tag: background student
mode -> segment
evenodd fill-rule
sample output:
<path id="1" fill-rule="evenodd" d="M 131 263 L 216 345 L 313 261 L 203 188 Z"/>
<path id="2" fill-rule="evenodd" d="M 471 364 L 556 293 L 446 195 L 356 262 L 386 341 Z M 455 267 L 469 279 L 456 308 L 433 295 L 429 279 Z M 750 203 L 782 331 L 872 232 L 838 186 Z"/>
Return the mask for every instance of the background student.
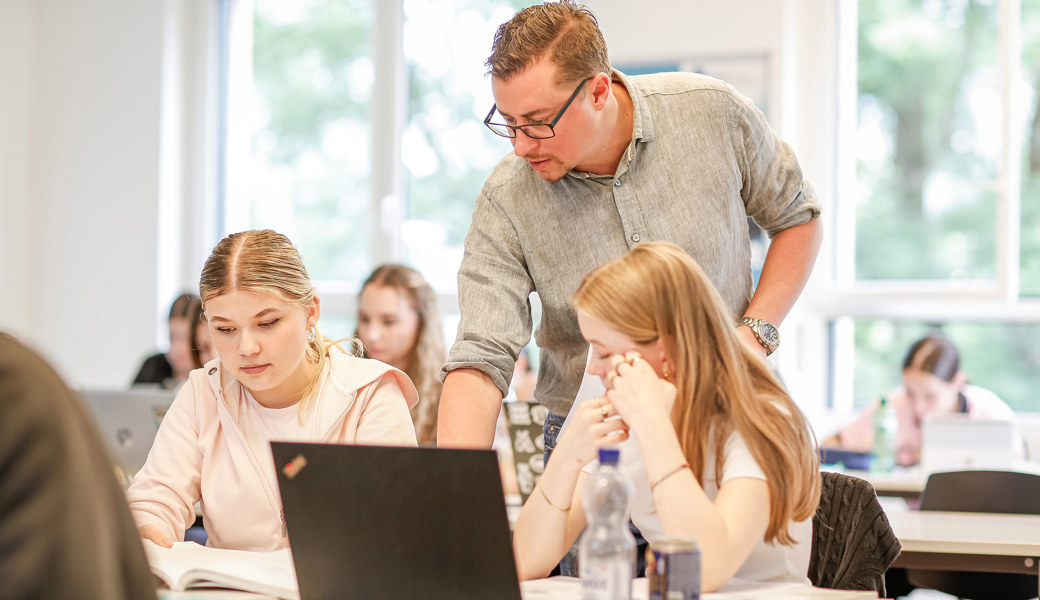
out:
<path id="1" fill-rule="evenodd" d="M 408 410 L 418 398 L 406 374 L 380 362 L 346 355 L 319 331 L 320 302 L 296 248 L 282 234 L 265 230 L 235 233 L 221 240 L 205 263 L 200 280 L 200 294 L 219 361 L 216 365 L 193 371 L 163 419 L 146 464 L 126 493 L 141 536 L 165 546 L 183 538 L 184 531 L 195 522 L 194 504 L 200 500 L 210 547 L 266 551 L 288 546 L 269 441 L 280 440 L 415 446 L 415 436 Z"/>
<path id="2" fill-rule="evenodd" d="M 588 373 L 603 380 L 607 395 L 576 404 L 542 477 L 517 518 L 514 540 L 521 579 L 543 577 L 551 571 L 587 524 L 581 493 L 598 448 L 620 444 L 623 464 L 635 483 L 632 520 L 650 543 L 662 535 L 692 535 L 699 541 L 703 591 L 714 591 L 734 576 L 751 581 L 807 581 L 813 518 L 821 488 L 817 456 L 808 422 L 757 351 L 741 342 L 729 312 L 715 288 L 690 256 L 672 243 L 650 241 L 588 273 L 571 299 L 583 335 L 592 347 Z"/>
<path id="3" fill-rule="evenodd" d="M 940 334 L 931 334 L 912 343 L 903 361 L 902 372 L 903 386 L 889 391 L 884 395 L 896 412 L 898 425 L 896 438 L 897 464 L 912 467 L 920 462 L 922 439 L 922 424 L 925 417 L 932 414 L 965 414 L 977 419 L 1012 420 L 1014 416 L 1012 409 L 991 391 L 968 383 L 967 376 L 960 370 L 960 353 L 952 342 Z M 880 403 L 880 397 L 854 421 L 824 441 L 822 445 L 869 453 L 873 445 L 873 417 Z M 1019 453 L 1024 459 L 1024 450 L 1018 438 Z"/>
<path id="4" fill-rule="evenodd" d="M 190 331 L 189 313 L 195 296 L 184 292 L 176 298 L 171 305 L 168 317 L 169 349 L 164 353 L 160 352 L 148 357 L 143 363 L 134 379 L 133 384 L 159 384 L 169 388 L 175 387 L 187 379 L 189 371 L 193 368 L 189 343 Z"/>
<path id="5" fill-rule="evenodd" d="M 416 269 L 400 264 L 388 264 L 376 268 L 365 281 L 359 294 L 357 336 L 363 344 L 365 356 L 382 361 L 406 373 L 419 391 L 419 403 L 411 411 L 418 442 L 424 445 L 436 445 L 437 417 L 441 387 L 439 372 L 445 360 L 446 353 L 440 315 L 434 290 Z"/>
<path id="6" fill-rule="evenodd" d="M 111 600 L 140 600 L 156 598 L 156 588 L 109 455 L 85 406 L 45 361 L 8 335 L 0 333 L 0 587 L 0 596 L 8 600 L 91 598 Z"/>
<path id="7" fill-rule="evenodd" d="M 201 368 L 210 361 L 217 357 L 203 310 L 201 299 L 196 298 L 193 302 L 189 314 L 189 345 L 194 368 Z"/>

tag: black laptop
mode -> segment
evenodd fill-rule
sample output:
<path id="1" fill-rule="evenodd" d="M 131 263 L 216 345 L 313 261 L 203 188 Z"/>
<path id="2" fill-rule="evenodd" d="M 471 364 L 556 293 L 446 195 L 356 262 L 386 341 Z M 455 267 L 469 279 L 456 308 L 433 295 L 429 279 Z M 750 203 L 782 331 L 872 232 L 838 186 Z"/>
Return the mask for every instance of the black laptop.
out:
<path id="1" fill-rule="evenodd" d="M 350 599 L 423 600 L 494 599 L 521 600 L 497 456 L 494 451 L 278 442 L 271 442 L 285 518 L 302 600 Z"/>

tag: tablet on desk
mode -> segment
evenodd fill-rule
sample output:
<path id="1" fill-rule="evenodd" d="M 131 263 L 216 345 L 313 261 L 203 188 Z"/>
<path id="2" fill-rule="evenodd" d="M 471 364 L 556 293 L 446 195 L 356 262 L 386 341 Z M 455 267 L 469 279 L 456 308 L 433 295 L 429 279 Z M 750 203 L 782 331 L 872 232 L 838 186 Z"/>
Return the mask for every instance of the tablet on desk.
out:
<path id="1" fill-rule="evenodd" d="M 1014 425 L 1011 421 L 974 419 L 965 414 L 929 415 L 922 424 L 922 439 L 921 464 L 925 473 L 962 470 L 1011 469 L 1014 456 Z"/>

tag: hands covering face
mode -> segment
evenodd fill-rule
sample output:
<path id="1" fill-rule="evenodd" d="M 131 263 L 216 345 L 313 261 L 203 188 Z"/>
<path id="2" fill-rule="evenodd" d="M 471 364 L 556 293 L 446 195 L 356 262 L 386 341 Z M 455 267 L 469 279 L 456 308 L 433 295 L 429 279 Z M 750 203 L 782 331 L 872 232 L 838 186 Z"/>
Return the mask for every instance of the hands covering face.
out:
<path id="1" fill-rule="evenodd" d="M 676 389 L 674 385 L 658 374 L 648 361 L 635 351 L 630 351 L 623 355 L 615 355 L 610 358 L 614 368 L 607 378 L 608 391 L 606 397 L 611 405 L 628 425 L 634 428 L 638 428 L 653 421 L 666 420 L 670 422 L 672 408 L 676 397 Z"/>
<path id="2" fill-rule="evenodd" d="M 595 458 L 599 448 L 613 446 L 628 439 L 630 430 L 652 432 L 655 428 L 664 426 L 671 427 L 671 412 L 677 392 L 673 384 L 659 376 L 653 367 L 637 351 L 630 351 L 623 355 L 613 355 L 610 360 L 613 367 L 606 379 L 607 393 L 602 397 L 586 400 L 579 406 L 565 435 L 568 442 L 574 444 L 578 462 L 585 464 Z"/>

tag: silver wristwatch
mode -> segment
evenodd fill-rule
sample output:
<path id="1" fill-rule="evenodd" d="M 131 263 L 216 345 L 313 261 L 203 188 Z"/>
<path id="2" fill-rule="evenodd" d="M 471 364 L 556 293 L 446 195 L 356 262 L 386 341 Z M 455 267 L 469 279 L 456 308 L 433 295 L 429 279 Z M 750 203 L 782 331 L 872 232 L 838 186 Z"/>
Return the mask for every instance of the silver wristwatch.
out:
<path id="1" fill-rule="evenodd" d="M 739 321 L 738 325 L 746 325 L 753 331 L 758 341 L 767 350 L 767 356 L 773 353 L 777 348 L 779 344 L 779 338 L 778 331 L 775 325 L 767 321 L 760 319 L 748 317 L 744 317 Z"/>

